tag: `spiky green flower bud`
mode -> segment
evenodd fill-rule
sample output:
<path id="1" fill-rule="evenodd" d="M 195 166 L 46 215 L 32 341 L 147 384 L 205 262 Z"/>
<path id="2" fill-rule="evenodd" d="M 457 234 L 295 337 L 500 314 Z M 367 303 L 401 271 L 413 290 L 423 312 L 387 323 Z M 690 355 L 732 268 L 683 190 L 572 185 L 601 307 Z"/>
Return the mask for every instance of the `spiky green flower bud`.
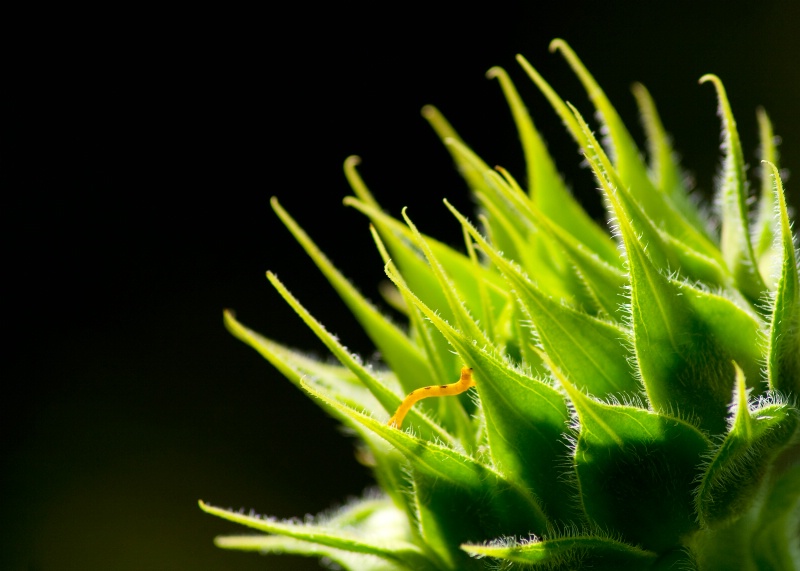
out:
<path id="1" fill-rule="evenodd" d="M 245 515 L 200 504 L 204 510 L 266 534 L 217 538 L 220 547 L 323 557 L 353 570 L 600 569 L 794 570 L 800 567 L 800 276 L 771 127 L 765 113 L 759 112 L 763 166 L 759 206 L 751 212 L 743 155 L 735 123 L 722 82 L 711 74 L 700 79 L 716 90 L 723 129 L 724 157 L 713 220 L 708 220 L 692 201 L 651 98 L 642 85 L 634 88 L 648 137 L 649 164 L 645 164 L 629 132 L 599 86 L 565 42 L 556 39 L 551 47 L 563 54 L 584 85 L 609 137 L 602 146 L 577 110 L 563 101 L 524 58 L 518 61 L 551 104 L 582 151 L 600 186 L 611 232 L 590 218 L 568 191 L 506 72 L 492 68 L 509 103 L 526 154 L 526 189 L 503 169 L 489 169 L 433 107 L 422 111 L 447 146 L 479 206 L 479 228 L 446 202 L 465 232 L 463 254 L 420 232 L 404 210 L 400 221 L 383 212 L 356 171 L 357 159 L 348 159 L 344 168 L 355 195 L 344 202 L 367 216 L 394 290 L 387 299 L 407 316 L 407 325 L 397 326 L 358 294 L 275 199 L 272 207 L 342 297 L 381 353 L 385 366 L 375 371 L 349 352 L 311 316 L 271 272 L 267 278 L 338 359 L 341 366 L 320 363 L 253 332 L 226 313 L 228 327 L 361 438 L 361 459 L 372 467 L 383 494 L 368 496 L 332 513 L 301 523 Z M 421 399 L 426 396 L 461 392 L 476 384 L 462 395 Z"/>

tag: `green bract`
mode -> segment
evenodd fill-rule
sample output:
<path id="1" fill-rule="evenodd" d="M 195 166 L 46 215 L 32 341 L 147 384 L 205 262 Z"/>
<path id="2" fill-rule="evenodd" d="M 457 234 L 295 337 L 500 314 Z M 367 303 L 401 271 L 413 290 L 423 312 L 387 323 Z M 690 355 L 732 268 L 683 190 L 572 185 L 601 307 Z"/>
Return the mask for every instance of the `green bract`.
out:
<path id="1" fill-rule="evenodd" d="M 347 159 L 344 170 L 355 194 L 344 201 L 368 217 L 389 278 L 396 287 L 387 300 L 407 316 L 407 325 L 397 326 L 360 295 L 274 199 L 273 208 L 341 296 L 379 350 L 386 367 L 375 371 L 349 352 L 311 316 L 271 272 L 267 278 L 342 364 L 337 366 L 314 361 L 250 330 L 226 313 L 226 325 L 363 440 L 362 459 L 371 466 L 382 492 L 305 523 L 247 516 L 201 504 L 202 509 L 266 534 L 217 538 L 218 545 L 233 549 L 318 556 L 353 570 L 558 569 L 739 569 L 800 569 L 800 411 L 800 279 L 771 125 L 760 112 L 762 166 L 758 208 L 751 212 L 742 150 L 723 84 L 713 74 L 701 78 L 717 91 L 725 151 L 713 224 L 694 205 L 651 98 L 642 85 L 634 88 L 648 137 L 648 164 L 600 87 L 563 40 L 550 46 L 563 54 L 585 87 L 609 137 L 602 146 L 576 109 L 563 101 L 523 57 L 518 61 L 551 104 L 582 151 L 600 186 L 612 233 L 590 218 L 569 193 L 506 72 L 496 67 L 488 73 L 500 83 L 516 122 L 527 162 L 526 191 L 505 169 L 491 169 L 467 147 L 437 110 L 425 107 L 423 114 L 445 142 L 479 206 L 479 227 L 447 204 L 463 228 L 466 246 L 463 254 L 421 233 L 404 211 L 402 222 L 384 213 L 356 172 L 356 158 Z M 402 431 L 385 424 L 407 393 L 422 386 L 454 383 L 463 364 L 472 368 L 477 387 L 463 396 L 424 400 L 412 409 Z"/>

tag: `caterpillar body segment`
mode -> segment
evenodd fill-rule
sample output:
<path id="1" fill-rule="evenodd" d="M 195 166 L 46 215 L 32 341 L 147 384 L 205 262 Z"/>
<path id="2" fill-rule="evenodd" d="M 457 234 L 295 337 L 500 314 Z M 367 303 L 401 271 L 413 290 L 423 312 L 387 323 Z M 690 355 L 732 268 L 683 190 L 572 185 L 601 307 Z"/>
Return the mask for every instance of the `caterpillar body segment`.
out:
<path id="1" fill-rule="evenodd" d="M 408 394 L 402 402 L 395 413 L 389 420 L 387 424 L 395 427 L 399 429 L 406 415 L 416 402 L 429 397 L 448 396 L 458 395 L 465 392 L 476 384 L 472 377 L 472 368 L 464 366 L 461 370 L 460 378 L 457 382 L 449 384 L 436 386 L 428 386 L 417 389 Z"/>

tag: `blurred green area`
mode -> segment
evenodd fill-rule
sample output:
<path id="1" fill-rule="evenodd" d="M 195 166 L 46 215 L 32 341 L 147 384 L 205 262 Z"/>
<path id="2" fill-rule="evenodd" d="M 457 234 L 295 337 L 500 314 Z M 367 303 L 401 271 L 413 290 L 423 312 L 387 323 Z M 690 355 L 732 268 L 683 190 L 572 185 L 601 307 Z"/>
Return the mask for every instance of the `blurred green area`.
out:
<path id="1" fill-rule="evenodd" d="M 798 5 L 784 0 L 748 4 L 674 2 L 642 5 L 577 2 L 565 8 L 530 2 L 499 2 L 473 13 L 443 4 L 408 3 L 391 13 L 367 3 L 310 10 L 287 5 L 264 12 L 108 14 L 91 26 L 77 13 L 25 20 L 6 69 L 2 170 L 8 336 L 3 354 L 0 567 L 11 571 L 316 569 L 317 562 L 224 552 L 212 546 L 213 536 L 243 530 L 200 513 L 197 500 L 284 517 L 318 512 L 370 486 L 369 474 L 354 459 L 351 441 L 307 399 L 222 328 L 221 309 L 232 306 L 244 322 L 269 336 L 323 355 L 320 345 L 270 289 L 262 272 L 274 269 L 294 293 L 349 346 L 370 358 L 372 347 L 269 209 L 268 196 L 275 195 L 356 283 L 375 299 L 383 265 L 372 251 L 365 221 L 340 203 L 347 191 L 340 165 L 348 153 L 362 154 L 367 181 L 393 214 L 403 205 L 422 229 L 456 243 L 460 232 L 439 202 L 444 195 L 468 212 L 465 194 L 442 149 L 417 112 L 425 102 L 438 105 L 486 161 L 521 171 L 520 151 L 498 87 L 481 75 L 493 64 L 505 66 L 517 81 L 571 186 L 592 201 L 595 185 L 558 121 L 515 66 L 513 55 L 522 52 L 569 100 L 588 110 L 586 99 L 564 63 L 545 49 L 552 38 L 563 37 L 574 46 L 639 137 L 629 83 L 642 80 L 656 99 L 665 123 L 702 190 L 710 190 L 718 163 L 719 126 L 712 89 L 695 83 L 703 73 L 714 72 L 726 83 L 751 168 L 756 167 L 756 105 L 765 105 L 780 136 L 783 167 L 800 169 L 800 76 L 793 61 L 800 52 Z M 791 177 L 785 182 L 792 203 L 800 205 Z"/>

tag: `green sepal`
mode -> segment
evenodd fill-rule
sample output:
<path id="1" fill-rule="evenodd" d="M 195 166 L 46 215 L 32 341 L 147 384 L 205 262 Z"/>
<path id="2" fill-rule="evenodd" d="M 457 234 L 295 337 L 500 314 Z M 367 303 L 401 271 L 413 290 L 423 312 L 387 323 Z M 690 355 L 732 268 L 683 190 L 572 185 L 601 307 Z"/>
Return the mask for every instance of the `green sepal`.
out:
<path id="1" fill-rule="evenodd" d="M 644 571 L 650 569 L 657 558 L 658 554 L 610 538 L 597 535 L 568 535 L 540 540 L 536 539 L 524 542 L 509 540 L 497 542 L 486 545 L 461 545 L 462 549 L 476 557 L 488 557 L 506 562 L 524 564 L 526 569 L 554 571 L 565 571 L 584 568 L 596 571 L 616 571 L 622 569 L 629 571 Z"/>
<path id="2" fill-rule="evenodd" d="M 592 251 L 572 234 L 553 221 L 526 196 L 514 178 L 504 169 L 499 167 L 494 171 L 486 171 L 487 182 L 499 192 L 493 199 L 477 193 L 476 198 L 486 211 L 487 215 L 484 224 L 487 235 L 491 236 L 494 247 L 508 258 L 513 259 L 525 267 L 536 268 L 537 281 L 541 287 L 551 295 L 566 298 L 585 305 L 588 309 L 597 310 L 601 308 L 580 278 L 578 265 L 575 261 L 576 252 L 584 253 L 584 257 L 590 255 L 601 264 L 607 264 L 606 259 L 616 257 L 617 268 L 622 271 L 620 258 L 616 246 L 610 239 L 603 243 L 609 246 L 602 249 L 602 256 Z M 508 218 L 497 203 L 506 203 L 514 206 L 514 213 Z M 510 245 L 498 239 L 498 226 L 514 241 Z M 515 219 L 523 223 L 516 233 L 510 230 Z M 579 262 L 584 259 L 578 254 Z M 570 229 L 574 230 L 579 221 Z"/>
<path id="3" fill-rule="evenodd" d="M 381 404 L 350 369 L 340 366 L 322 363 L 267 339 L 238 322 L 230 311 L 226 311 L 224 317 L 226 326 L 233 335 L 255 349 L 287 379 L 304 392 L 304 385 L 311 385 L 334 395 L 338 402 L 352 408 L 379 411 Z M 409 501 L 402 462 L 395 451 L 389 447 L 384 442 L 340 412 L 337 408 L 328 407 L 321 401 L 315 400 L 325 411 L 359 436 L 367 446 L 356 455 L 371 468 L 382 489 L 387 491 L 398 506 L 403 507 L 409 515 L 413 514 L 414 508 Z M 442 434 L 439 426 L 433 426 L 434 434 Z M 430 428 L 423 427 L 420 433 L 424 434 L 432 432 Z M 414 415 L 409 418 L 416 419 L 419 413 L 412 411 Z"/>
<path id="4" fill-rule="evenodd" d="M 718 251 L 708 255 L 696 249 L 660 228 L 650 211 L 644 209 L 622 179 L 583 118 L 574 106 L 566 104 L 572 112 L 582 131 L 585 143 L 582 149 L 599 182 L 605 198 L 610 220 L 627 220 L 635 228 L 639 242 L 646 245 L 648 257 L 659 267 L 681 272 L 687 278 L 702 282 L 709 286 L 726 287 L 728 291 L 736 292 L 731 286 L 731 278 L 727 272 Z M 613 188 L 613 196 L 609 196 Z"/>
<path id="5" fill-rule="evenodd" d="M 646 168 L 631 136 L 618 114 L 600 87 L 567 43 L 556 38 L 550 45 L 551 51 L 560 51 L 582 83 L 608 131 L 614 167 L 618 170 L 623 186 L 657 224 L 668 233 L 691 248 L 708 257 L 715 256 L 716 246 L 700 231 L 684 218 L 666 194 L 658 192 L 648 177 Z M 546 96 L 551 104 L 564 121 L 581 148 L 587 148 L 588 141 L 579 121 L 564 118 L 571 114 L 569 107 L 549 86 L 547 92 L 543 88 L 543 79 L 537 74 L 531 76 Z"/>
<path id="6" fill-rule="evenodd" d="M 621 224 L 629 254 L 631 273 L 631 298 L 635 351 L 639 368 L 650 401 L 657 410 L 674 410 L 696 418 L 702 428 L 716 434 L 724 433 L 726 411 L 733 385 L 730 363 L 733 359 L 741 364 L 754 388 L 762 390 L 760 365 L 761 353 L 758 343 L 760 327 L 755 317 L 724 297 L 675 281 L 660 273 L 650 260 L 627 224 Z"/>
<path id="7" fill-rule="evenodd" d="M 247 535 L 219 536 L 214 539 L 215 545 L 223 549 L 257 552 L 263 554 L 287 554 L 311 557 L 327 558 L 345 569 L 353 571 L 414 571 L 407 566 L 393 560 L 352 552 L 286 536 L 258 534 L 260 535 Z M 401 512 L 386 498 L 365 497 L 351 502 L 331 514 L 325 513 L 314 517 L 314 525 L 345 530 L 356 535 L 378 540 L 390 539 L 404 541 L 411 535 L 411 529 L 407 516 Z"/>
<path id="8" fill-rule="evenodd" d="M 690 200 L 684 177 L 682 173 L 668 134 L 664 128 L 656 107 L 655 103 L 646 87 L 640 83 L 633 83 L 632 92 L 636 100 L 645 134 L 650 161 L 649 168 L 650 177 L 657 190 L 669 197 L 681 214 L 708 238 L 708 223 L 700 217 L 697 205 Z"/>
<path id="9" fill-rule="evenodd" d="M 529 367 L 531 376 L 542 378 L 546 375 L 546 370 L 535 346 L 536 334 L 527 316 L 518 299 L 515 299 L 510 306 L 510 316 L 511 326 L 514 333 L 514 348 L 519 357 L 518 361 L 524 367 Z"/>
<path id="10" fill-rule="evenodd" d="M 659 196 L 648 177 L 641 155 L 625 125 L 601 88 L 568 44 L 559 38 L 550 42 L 550 51 L 561 53 L 581 82 L 607 130 L 611 145 L 608 152 L 623 181 L 633 194 L 650 210 L 650 206 L 661 206 L 661 201 L 654 201 Z"/>
<path id="11" fill-rule="evenodd" d="M 408 297 L 407 289 L 398 289 L 399 293 L 408 309 L 412 330 L 416 332 L 417 340 L 422 346 L 438 380 L 435 385 L 449 384 L 460 368 L 447 342 L 414 304 L 412 298 Z M 474 411 L 473 403 L 465 398 L 455 398 L 451 399 L 424 399 L 420 405 L 436 413 L 442 424 L 451 428 L 451 433 L 455 434 L 467 451 L 472 452 L 476 445 L 474 428 L 468 414 Z M 390 263 L 389 254 L 377 231 L 371 226 L 373 238 L 385 264 Z M 413 387 L 413 389 L 428 385 L 421 384 Z"/>
<path id="12" fill-rule="evenodd" d="M 796 441 L 793 445 L 781 452 L 770 468 L 770 472 L 750 509 L 736 520 L 709 530 L 703 530 L 690 539 L 691 550 L 696 556 L 699 569 L 703 571 L 726 571 L 733 569 L 744 571 L 796 571 L 800 551 L 800 463 L 798 457 L 800 442 Z"/>
<path id="13" fill-rule="evenodd" d="M 380 403 L 352 371 L 343 366 L 323 363 L 269 339 L 250 329 L 237 320 L 232 311 L 226 310 L 224 314 L 224 325 L 234 336 L 254 349 L 277 369 L 282 375 L 300 389 L 300 379 L 324 385 L 339 398 L 351 406 L 373 410 L 380 407 Z"/>
<path id="14" fill-rule="evenodd" d="M 528 198 L 521 189 L 511 189 L 508 184 L 496 184 L 500 176 L 493 170 L 488 168 L 485 162 L 460 140 L 449 138 L 444 140 L 445 145 L 452 156 L 457 157 L 458 163 L 470 165 L 469 171 L 476 177 L 480 176 L 482 180 L 481 187 L 472 189 L 472 195 L 477 200 L 479 207 L 489 208 L 498 213 L 505 223 L 494 236 L 503 249 L 510 251 L 517 246 L 511 242 L 511 233 L 527 237 L 530 231 L 530 224 L 526 218 Z M 490 215 L 489 222 L 494 223 Z"/>
<path id="15" fill-rule="evenodd" d="M 609 168 L 602 154 L 587 154 L 587 160 L 594 171 L 613 210 L 625 245 L 630 273 L 632 322 L 634 334 L 634 347 L 641 376 L 651 403 L 658 411 L 674 411 L 696 418 L 702 428 L 716 434 L 725 432 L 725 418 L 733 384 L 729 363 L 734 360 L 740 363 L 752 385 L 759 386 L 761 349 L 753 340 L 759 338 L 760 324 L 756 317 L 725 297 L 674 280 L 662 273 L 652 259 L 653 249 L 645 247 L 628 214 L 636 210 L 622 203 L 627 193 L 613 187 L 607 175 Z M 587 151 L 597 148 L 593 144 Z"/>
<path id="16" fill-rule="evenodd" d="M 717 76 L 708 74 L 700 78 L 700 83 L 711 82 L 715 87 L 719 102 L 719 112 L 722 122 L 724 157 L 717 203 L 720 207 L 721 227 L 720 246 L 724 260 L 738 287 L 752 302 L 758 302 L 768 289 L 761 276 L 755 259 L 750 235 L 747 204 L 748 192 L 743 155 L 735 120 L 723 84 Z"/>
<path id="17" fill-rule="evenodd" d="M 492 344 L 487 333 L 469 313 L 472 308 L 483 306 L 479 288 L 475 288 L 477 295 L 473 297 L 473 303 L 468 304 L 459 292 L 455 282 L 440 262 L 423 236 L 408 216 L 405 207 L 402 212 L 402 216 L 413 234 L 416 243 L 423 253 L 437 281 L 437 286 L 443 293 L 456 323 L 462 333 L 474 340 L 478 344 L 483 345 Z"/>
<path id="18" fill-rule="evenodd" d="M 223 519 L 264 532 L 283 536 L 357 554 L 369 555 L 398 564 L 403 568 L 435 571 L 437 567 L 419 547 L 407 541 L 387 539 L 372 539 L 359 536 L 351 531 L 330 526 L 282 521 L 250 515 L 214 507 L 200 501 L 199 506 L 205 512 Z"/>
<path id="19" fill-rule="evenodd" d="M 621 321 L 623 317 L 620 296 L 627 281 L 621 267 L 621 259 L 616 246 L 610 239 L 593 245 L 604 244 L 599 255 L 549 217 L 527 198 L 512 176 L 499 166 L 495 171 L 487 171 L 485 175 L 489 185 L 498 190 L 493 199 L 481 193 L 476 193 L 476 198 L 486 211 L 485 230 L 496 250 L 501 251 L 506 258 L 514 259 L 524 267 L 536 268 L 537 284 L 552 297 L 560 297 L 593 313 L 603 312 L 616 317 Z M 512 205 L 515 209 L 512 218 L 508 219 L 497 203 Z M 513 219 L 518 219 L 522 225 L 512 226 Z M 616 259 L 616 265 L 609 263 L 607 259 Z M 574 232 L 577 223 L 569 229 Z"/>
<path id="20" fill-rule="evenodd" d="M 677 417 L 656 413 L 633 406 L 600 402 L 579 390 L 546 355 L 545 361 L 567 394 L 578 415 L 580 426 L 574 456 L 583 506 L 592 523 L 603 529 L 612 529 L 621 533 L 625 541 L 658 552 L 680 546 L 681 537 L 697 528 L 692 494 L 699 472 L 698 465 L 702 456 L 708 452 L 710 442 L 697 428 Z"/>
<path id="21" fill-rule="evenodd" d="M 520 268 L 500 255 L 458 211 L 445 201 L 447 206 L 506 278 L 524 310 L 534 325 L 539 342 L 551 358 L 581 387 L 600 397 L 638 392 L 640 386 L 632 371 L 628 360 L 631 356 L 629 349 L 630 338 L 627 332 L 610 323 L 595 318 L 549 297 L 530 281 Z"/>
<path id="22" fill-rule="evenodd" d="M 362 202 L 376 209 L 380 209 L 380 205 L 375 198 L 360 175 L 357 168 L 361 163 L 361 158 L 355 155 L 351 155 L 344 161 L 343 168 L 346 179 L 354 193 Z"/>
<path id="23" fill-rule="evenodd" d="M 344 205 L 353 207 L 368 217 L 375 226 L 386 246 L 394 262 L 401 270 L 410 289 L 419 293 L 426 303 L 439 309 L 446 318 L 454 319 L 447 298 L 440 288 L 436 276 L 418 248 L 414 247 L 416 236 L 408 226 L 389 216 L 378 209 L 352 197 L 344 198 Z M 457 288 L 460 296 L 475 313 L 477 319 L 482 322 L 481 307 L 481 293 L 476 280 L 485 280 L 492 307 L 503 307 L 506 295 L 503 289 L 504 281 L 497 273 L 485 268 L 476 268 L 468 257 L 443 243 L 423 234 L 423 240 Z"/>
<path id="24" fill-rule="evenodd" d="M 634 83 L 631 89 L 639 109 L 640 118 L 645 132 L 649 158 L 649 172 L 653 185 L 661 192 L 668 195 L 683 194 L 687 192 L 684 186 L 680 171 L 670 139 L 664 127 L 652 96 L 644 85 L 640 83 Z M 695 212 L 697 208 L 690 208 L 690 212 Z"/>
<path id="25" fill-rule="evenodd" d="M 216 547 L 233 551 L 254 552 L 264 555 L 288 555 L 323 558 L 335 564 L 340 568 L 349 571 L 415 571 L 407 566 L 373 556 L 350 552 L 305 541 L 277 535 L 233 535 L 215 537 L 214 543 Z"/>
<path id="26" fill-rule="evenodd" d="M 335 407 L 386 441 L 404 455 L 411 469 L 418 507 L 427 514 L 420 516 L 424 540 L 446 561 L 453 563 L 468 561 L 457 548 L 462 542 L 485 541 L 505 533 L 523 534 L 542 533 L 548 526 L 547 517 L 535 497 L 518 481 L 508 479 L 489 465 L 452 449 L 420 438 L 377 421 L 373 418 L 338 403 L 325 394 L 308 386 L 308 391 L 331 406 Z M 426 519 L 433 528 L 425 530 Z"/>
<path id="27" fill-rule="evenodd" d="M 555 224 L 551 225 L 546 218 L 542 218 L 541 222 L 548 230 L 552 239 L 558 243 L 569 257 L 575 269 L 577 275 L 587 293 L 593 300 L 593 304 L 609 317 L 620 323 L 626 321 L 627 313 L 624 307 L 625 303 L 625 289 L 628 283 L 628 276 L 620 267 L 609 264 L 595 253 L 584 246 L 570 239 L 564 231 Z"/>
<path id="28" fill-rule="evenodd" d="M 495 307 L 490 299 L 488 286 L 484 280 L 478 280 L 477 283 L 480 296 L 481 313 L 484 317 L 483 327 L 493 339 L 496 339 L 501 330 L 498 326 L 498 319 L 503 310 Z M 466 230 L 462 228 L 462 236 L 467 254 L 472 263 L 477 275 L 482 271 L 485 265 L 479 258 L 473 242 Z M 503 339 L 502 334 L 498 338 Z M 509 303 L 507 301 L 503 308 Z"/>
<path id="29" fill-rule="evenodd" d="M 541 233 L 546 234 L 553 244 L 561 248 L 573 269 L 574 274 L 580 285 L 585 291 L 584 295 L 576 294 L 577 299 L 582 299 L 588 296 L 592 300 L 587 306 L 596 308 L 621 323 L 625 321 L 624 298 L 628 278 L 621 266 L 621 253 L 615 248 L 616 264 L 609 264 L 604 257 L 599 255 L 584 244 L 577 241 L 563 228 L 548 218 L 544 213 L 532 208 L 530 216 Z M 533 264 L 525 267 L 535 267 L 538 282 L 541 264 Z M 577 286 L 573 285 L 571 291 Z"/>
<path id="30" fill-rule="evenodd" d="M 436 280 L 423 257 L 416 248 L 411 247 L 413 236 L 406 226 L 394 218 L 383 212 L 370 195 L 367 196 L 368 200 L 362 198 L 359 186 L 354 185 L 354 180 L 366 188 L 354 168 L 350 176 L 352 189 L 357 193 L 358 198 L 348 196 L 344 198 L 343 204 L 354 208 L 366 216 L 379 233 L 395 264 L 403 270 L 412 289 L 421 293 L 427 302 L 442 309 L 443 314 L 451 318 L 445 297 L 436 285 Z M 408 392 L 417 387 L 404 387 Z M 441 244 L 442 249 L 448 249 L 447 245 Z M 460 255 L 456 252 L 451 252 L 456 257 Z"/>
<path id="31" fill-rule="evenodd" d="M 484 225 L 496 248 L 509 257 L 529 267 L 536 267 L 540 285 L 551 294 L 586 304 L 593 304 L 594 300 L 588 295 L 577 276 L 570 259 L 563 249 L 548 233 L 541 223 L 542 214 L 537 214 L 537 208 L 507 171 L 499 169 L 483 171 L 484 183 L 483 190 L 474 190 L 473 194 L 481 209 L 485 211 Z M 473 171 L 477 172 L 485 165 L 472 151 L 456 140 L 449 138 L 446 142 L 452 153 L 473 166 Z M 606 236 L 606 246 L 602 251 L 608 258 L 614 247 L 612 241 Z M 570 228 L 576 231 L 581 222 L 576 219 Z"/>
<path id="32" fill-rule="evenodd" d="M 791 227 L 789 220 L 783 187 L 777 167 L 769 163 L 773 173 L 775 200 L 778 206 L 780 229 L 780 239 L 781 264 L 774 301 L 769 336 L 769 345 L 767 353 L 767 368 L 770 388 L 800 399 L 800 278 Z"/>
<path id="33" fill-rule="evenodd" d="M 446 318 L 453 319 L 447 299 L 439 287 L 437 279 L 423 255 L 414 246 L 415 236 L 408 226 L 385 214 L 379 209 L 352 197 L 347 197 L 344 201 L 345 205 L 352 206 L 370 218 L 378 232 L 384 249 L 401 269 L 410 289 L 420 293 L 428 304 L 438 308 Z M 504 307 L 507 294 L 502 291 L 503 279 L 497 274 L 480 267 L 476 268 L 472 260 L 448 246 L 424 235 L 425 242 L 459 287 L 459 294 L 478 312 L 476 316 L 484 323 L 492 320 L 482 319 L 481 310 L 485 307 Z M 446 348 L 446 344 L 441 345 L 437 334 L 434 343 L 435 347 L 427 354 L 429 361 L 435 364 L 434 370 L 441 376 L 433 382 L 427 382 L 423 379 L 417 379 L 409 386 L 403 386 L 406 393 L 422 386 L 449 383 L 452 376 L 458 373 L 460 366 Z M 484 302 L 483 295 L 489 296 L 488 304 Z M 424 330 L 421 326 L 418 333 L 425 335 Z M 479 286 L 478 281 L 484 282 Z"/>
<path id="34" fill-rule="evenodd" d="M 780 474 L 776 468 L 769 490 L 760 510 L 759 519 L 753 530 L 752 539 L 754 558 L 759 569 L 794 570 L 800 560 L 800 486 L 800 442 L 795 442 L 792 449 L 784 452 L 775 464 L 782 464 Z"/>
<path id="35" fill-rule="evenodd" d="M 744 375 L 741 369 L 736 365 L 736 388 L 732 405 L 734 416 L 730 430 L 708 462 L 697 490 L 696 506 L 699 522 L 703 527 L 713 529 L 737 519 L 747 512 L 758 497 L 763 483 L 768 478 L 774 458 L 795 438 L 800 420 L 799 412 L 787 404 L 767 404 L 750 411 Z"/>
<path id="36" fill-rule="evenodd" d="M 762 278 L 773 290 L 775 280 L 774 263 L 781 258 L 777 247 L 776 238 L 781 231 L 780 222 L 776 215 L 778 211 L 772 165 L 779 168 L 777 146 L 772 124 L 764 109 L 759 107 L 757 111 L 760 144 L 759 155 L 761 162 L 759 171 L 760 189 L 756 218 L 753 233 L 753 246 L 754 252 Z"/>
<path id="37" fill-rule="evenodd" d="M 513 230 L 507 217 L 496 209 L 496 205 L 488 201 L 484 202 L 482 195 L 475 196 L 484 207 L 486 214 L 483 225 L 487 234 L 492 236 L 492 242 L 497 250 L 503 251 L 508 258 L 516 260 L 525 267 L 537 267 L 537 281 L 548 294 L 565 299 L 572 304 L 593 304 L 589 307 L 594 308 L 594 300 L 590 298 L 580 282 L 573 266 L 560 245 L 544 232 L 541 226 L 531 230 L 527 240 Z"/>
<path id="38" fill-rule="evenodd" d="M 432 368 L 437 379 L 434 384 L 447 384 L 451 376 L 458 371 L 460 365 L 449 351 L 447 342 L 438 334 L 430 323 L 424 318 L 405 293 L 394 285 L 391 281 L 387 280 L 387 284 L 394 289 L 405 307 L 405 311 L 408 316 L 410 333 L 425 352 L 428 362 Z M 390 255 L 375 226 L 370 225 L 370 231 L 377 248 L 385 265 L 391 261 Z M 407 392 L 426 385 L 417 382 L 413 386 L 406 388 Z"/>
<path id="39" fill-rule="evenodd" d="M 491 168 L 483 160 L 473 153 L 470 161 L 463 153 L 456 152 L 451 145 L 445 144 L 448 149 L 459 173 L 464 179 L 472 192 L 486 191 L 486 184 L 483 173 Z M 449 139 L 459 143 L 465 148 L 469 148 L 466 143 L 438 109 L 431 105 L 426 105 L 421 109 L 421 114 L 428 122 L 442 142 L 447 144 Z"/>
<path id="40" fill-rule="evenodd" d="M 508 74 L 503 68 L 495 66 L 487 71 L 486 78 L 497 79 L 513 117 L 524 154 L 526 166 L 528 193 L 534 203 L 541 210 L 551 215 L 566 210 L 586 216 L 586 212 L 569 192 L 557 170 L 554 162 L 547 150 L 545 142 L 536 128 L 530 114 Z"/>
<path id="41" fill-rule="evenodd" d="M 268 271 L 267 276 L 272 284 L 285 300 L 342 364 L 350 370 L 374 396 L 388 414 L 392 414 L 400 404 L 403 399 L 386 387 L 386 383 L 379 380 L 365 367 L 361 364 L 359 359 L 347 351 L 336 338 L 332 335 L 307 311 L 274 274 Z M 449 443 L 453 442 L 452 436 L 426 416 L 412 410 L 409 415 L 421 432 L 426 437 L 432 439 L 440 439 Z"/>
<path id="42" fill-rule="evenodd" d="M 335 267 L 297 223 L 273 196 L 271 203 L 275 212 L 332 285 L 380 352 L 383 360 L 397 376 L 404 390 L 410 390 L 414 383 L 428 384 L 434 382 L 430 369 L 424 355 L 402 330 L 381 313 L 366 299 L 356 289 Z"/>
<path id="43" fill-rule="evenodd" d="M 525 156 L 527 171 L 528 192 L 533 205 L 580 242 L 597 251 L 602 256 L 608 256 L 613 263 L 615 245 L 610 237 L 587 213 L 568 190 L 562 178 L 558 173 L 552 158 L 547 151 L 546 146 L 506 72 L 502 68 L 494 67 L 487 72 L 487 77 L 498 79 L 514 118 Z"/>
<path id="44" fill-rule="evenodd" d="M 473 371 L 486 423 L 492 459 L 500 472 L 513 477 L 536 494 L 549 515 L 557 519 L 568 520 L 576 518 L 575 509 L 566 499 L 574 496 L 575 491 L 570 482 L 565 481 L 561 468 L 568 460 L 566 448 L 560 440 L 566 428 L 568 413 L 563 397 L 551 387 L 527 375 L 497 355 L 493 348 L 474 344 L 471 339 L 450 325 L 412 293 L 406 291 L 413 302 L 434 325 Z M 402 289 L 406 288 L 391 265 L 387 265 L 387 275 Z"/>

